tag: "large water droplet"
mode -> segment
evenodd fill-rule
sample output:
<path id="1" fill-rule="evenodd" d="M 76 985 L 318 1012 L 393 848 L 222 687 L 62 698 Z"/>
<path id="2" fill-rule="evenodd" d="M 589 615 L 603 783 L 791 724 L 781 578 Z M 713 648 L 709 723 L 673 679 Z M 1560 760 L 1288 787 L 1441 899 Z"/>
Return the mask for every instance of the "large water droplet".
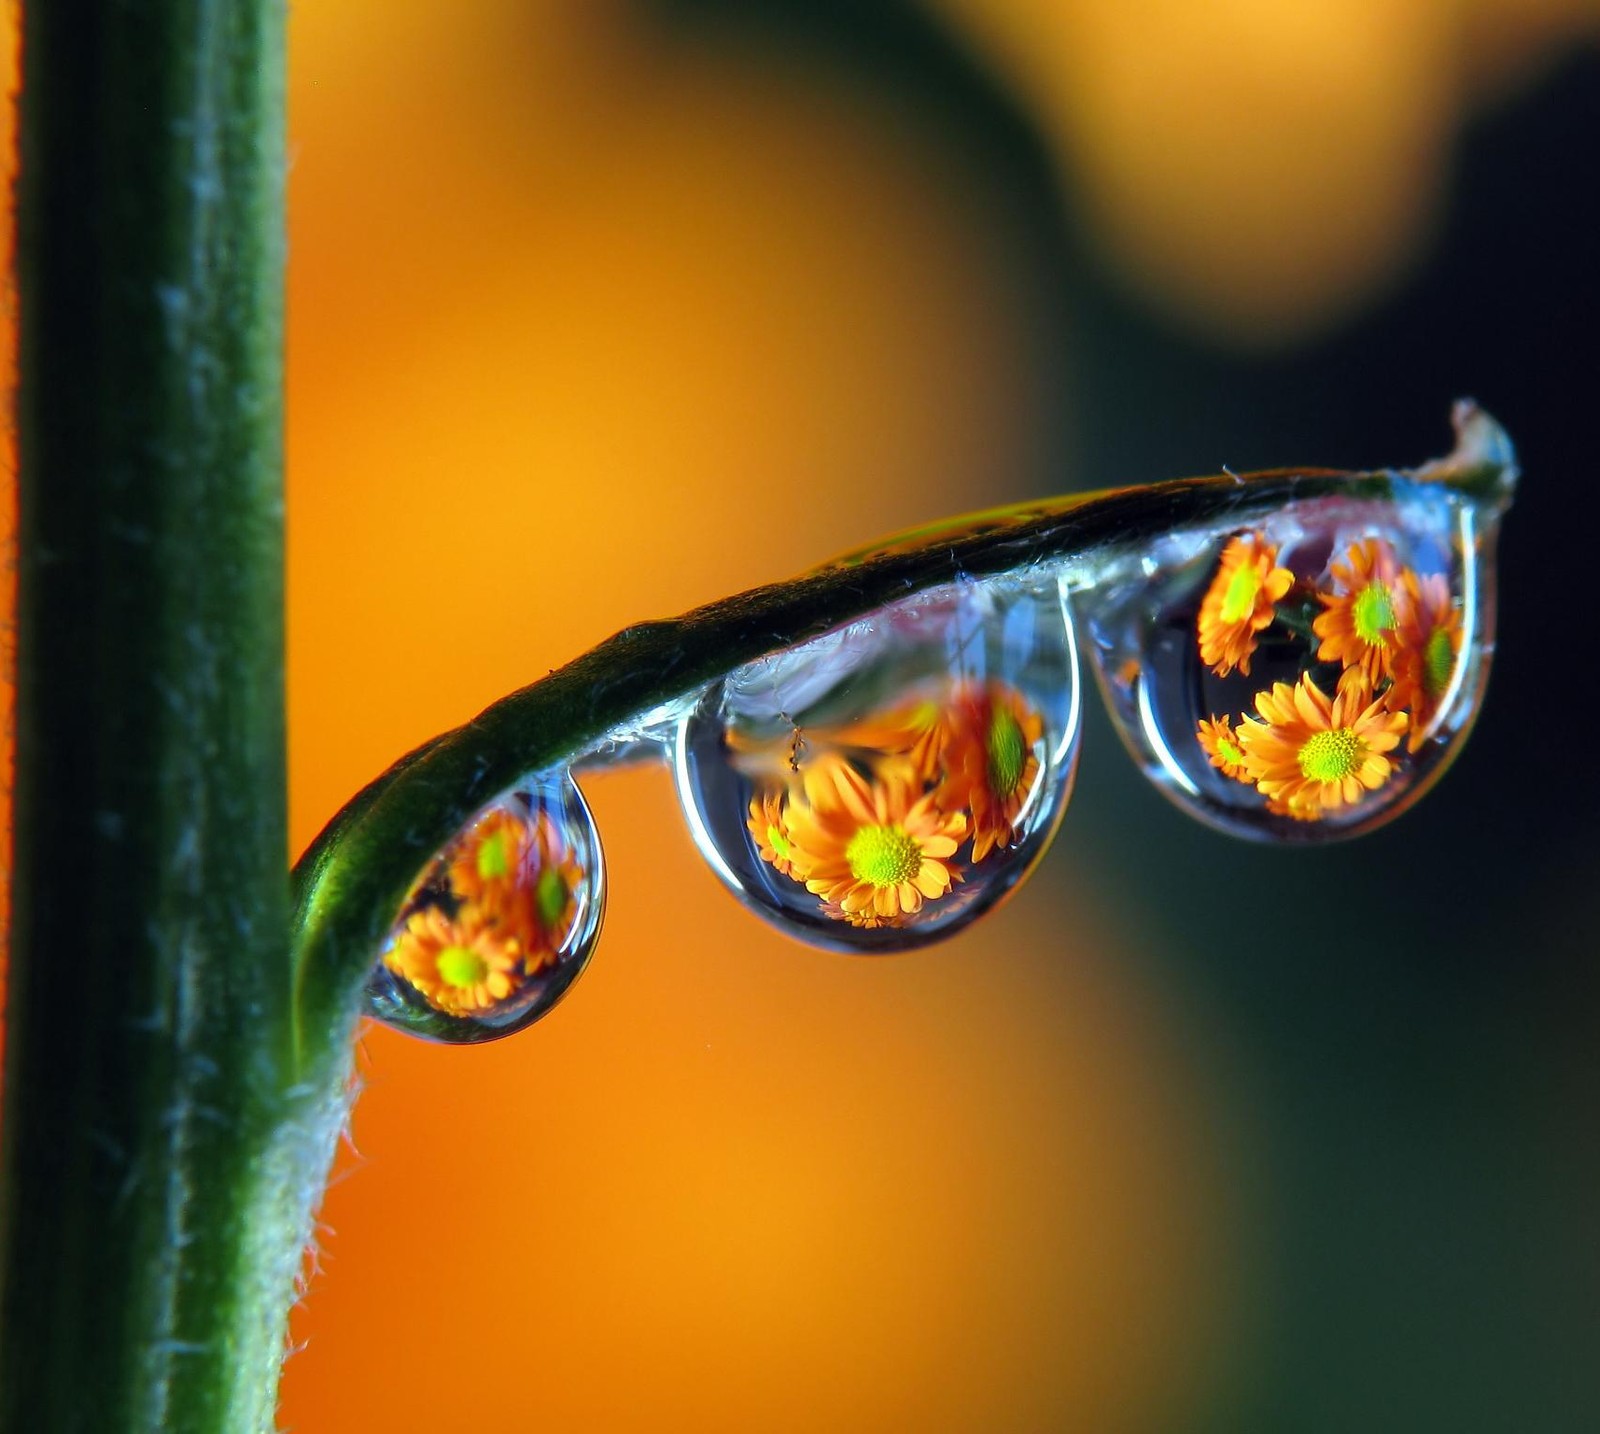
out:
<path id="1" fill-rule="evenodd" d="M 1079 745 L 1079 689 L 1071 619 L 1055 577 L 1039 572 L 942 586 L 890 605 L 859 621 L 739 668 L 707 692 L 680 727 L 677 768 L 680 795 L 698 844 L 724 882 L 751 908 L 787 932 L 812 943 L 850 951 L 893 951 L 948 935 L 993 906 L 1020 882 L 1042 854 L 1065 808 Z"/>
<path id="2" fill-rule="evenodd" d="M 1487 675 L 1493 632 L 1493 517 L 1480 517 L 1470 502 L 1440 486 L 1396 480 L 1392 500 L 1307 499 L 1230 530 L 1177 534 L 1152 546 L 1136 570 L 1112 574 L 1085 603 L 1099 675 L 1126 742 L 1158 787 L 1181 807 L 1223 830 L 1250 837 L 1310 842 L 1369 830 L 1411 804 L 1442 773 L 1474 718 Z"/>
<path id="3" fill-rule="evenodd" d="M 368 1013 L 408 1032 L 450 1042 L 481 1042 L 514 1033 L 548 1012 L 585 967 L 598 936 L 604 905 L 605 877 L 599 838 L 587 806 L 569 775 L 531 778 L 481 810 L 420 874 L 394 922 L 368 986 Z"/>

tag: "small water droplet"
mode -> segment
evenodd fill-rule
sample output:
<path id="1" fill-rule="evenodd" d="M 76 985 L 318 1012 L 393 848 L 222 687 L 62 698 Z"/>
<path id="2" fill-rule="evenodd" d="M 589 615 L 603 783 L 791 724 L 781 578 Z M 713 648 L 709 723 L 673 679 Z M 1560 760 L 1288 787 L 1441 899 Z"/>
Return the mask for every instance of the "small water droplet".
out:
<path id="1" fill-rule="evenodd" d="M 1396 815 L 1431 786 L 1457 751 L 1480 703 L 1493 643 L 1493 515 L 1481 516 L 1470 501 L 1437 485 L 1396 480 L 1392 500 L 1310 498 L 1230 530 L 1175 534 L 1156 545 L 1157 576 L 1103 584 L 1085 603 L 1098 673 L 1125 741 L 1158 787 L 1181 807 L 1209 823 L 1238 835 L 1285 841 L 1314 841 L 1367 831 Z"/>
<path id="2" fill-rule="evenodd" d="M 547 775 L 527 780 L 481 810 L 421 873 L 396 918 L 368 986 L 368 1013 L 399 1029 L 443 1041 L 465 1043 L 494 1039 L 524 1028 L 552 1008 L 584 968 L 597 940 L 604 907 L 605 876 L 599 837 L 585 802 L 568 774 Z"/>
<path id="3" fill-rule="evenodd" d="M 1041 857 L 1065 809 L 1079 746 L 1079 690 L 1072 623 L 1056 578 L 1037 572 L 939 587 L 892 604 L 859 621 L 744 666 L 710 689 L 682 721 L 677 760 L 678 789 L 697 843 L 723 881 L 753 910 L 793 936 L 837 950 L 879 952 L 905 949 L 951 934 L 1004 898 Z"/>

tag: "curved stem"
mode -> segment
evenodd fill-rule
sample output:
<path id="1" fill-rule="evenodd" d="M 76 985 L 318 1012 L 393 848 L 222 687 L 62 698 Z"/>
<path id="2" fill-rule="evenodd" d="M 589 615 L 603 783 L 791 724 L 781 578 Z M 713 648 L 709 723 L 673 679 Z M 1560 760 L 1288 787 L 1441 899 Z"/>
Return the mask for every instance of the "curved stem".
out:
<path id="1" fill-rule="evenodd" d="M 474 813 L 527 773 L 562 767 L 609 734 L 714 682 L 737 665 L 820 634 L 925 587 L 1042 564 L 1108 563 L 1141 554 L 1152 539 L 1181 528 L 1241 522 L 1294 500 L 1330 495 L 1387 499 L 1401 482 L 1435 482 L 1490 504 L 1508 501 L 1516 473 L 1511 447 L 1495 421 L 1468 402 L 1456 406 L 1456 452 L 1413 472 L 1387 470 L 1359 473 L 1299 469 L 1192 479 L 1000 509 L 894 537 L 800 578 L 740 594 L 673 620 L 629 627 L 581 658 L 493 705 L 469 723 L 415 750 L 361 792 L 319 837 L 295 869 L 298 1008 L 312 1040 L 347 1024 L 389 925 L 420 869 Z"/>

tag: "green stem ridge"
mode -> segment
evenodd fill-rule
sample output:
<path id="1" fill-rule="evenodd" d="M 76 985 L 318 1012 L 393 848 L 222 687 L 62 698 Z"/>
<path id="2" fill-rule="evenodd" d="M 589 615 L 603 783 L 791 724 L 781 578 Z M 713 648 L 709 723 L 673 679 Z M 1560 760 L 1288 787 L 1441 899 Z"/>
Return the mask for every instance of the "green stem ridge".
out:
<path id="1" fill-rule="evenodd" d="M 21 318 L 16 830 L 0 1207 L 0 1430 L 25 1434 L 72 1430 L 242 1431 L 271 1429 L 287 1319 L 317 1198 L 345 1112 L 350 1030 L 312 1052 L 295 1044 L 285 858 L 281 468 L 284 16 L 280 0 L 146 0 L 139 5 L 33 0 L 24 7 L 18 257 Z"/>
<path id="2" fill-rule="evenodd" d="M 715 681 L 739 664 L 806 640 L 920 590 L 965 577 L 982 577 L 1044 563 L 1063 563 L 1070 582 L 1073 562 L 1093 556 L 1097 565 L 1138 559 L 1153 539 L 1182 528 L 1248 521 L 1289 501 L 1333 495 L 1357 499 L 1390 498 L 1398 482 L 1435 482 L 1492 505 L 1507 502 L 1517 473 L 1509 441 L 1492 418 L 1465 400 L 1456 407 L 1457 447 L 1451 455 L 1413 471 L 1349 472 L 1297 469 L 1190 479 L 1000 509 L 902 535 L 799 578 L 737 595 L 672 620 L 631 626 L 575 661 L 492 705 L 466 725 L 422 745 L 367 786 L 324 830 L 295 868 L 298 1011 L 312 1033 L 343 1029 L 374 964 L 381 942 L 419 871 L 473 814 L 525 775 L 566 765 L 608 734 Z"/>

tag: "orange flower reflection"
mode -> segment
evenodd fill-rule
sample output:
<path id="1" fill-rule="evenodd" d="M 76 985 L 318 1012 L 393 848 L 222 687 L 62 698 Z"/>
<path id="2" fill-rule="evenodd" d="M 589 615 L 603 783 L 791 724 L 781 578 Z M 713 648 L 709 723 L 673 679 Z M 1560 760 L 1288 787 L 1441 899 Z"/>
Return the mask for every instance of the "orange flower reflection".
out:
<path id="1" fill-rule="evenodd" d="M 760 859 L 772 867 L 780 874 L 793 876 L 798 880 L 793 863 L 794 849 L 788 830 L 785 811 L 787 795 L 781 788 L 753 797 L 750 802 L 747 826 Z"/>
<path id="2" fill-rule="evenodd" d="M 528 917 L 523 929 L 530 932 L 524 946 L 527 973 L 531 974 L 554 964 L 578 914 L 578 893 L 587 876 L 573 851 L 562 841 L 555 823 L 545 814 L 541 813 L 535 830 L 534 857 L 525 887 Z"/>
<path id="3" fill-rule="evenodd" d="M 1347 673 L 1358 670 L 1368 691 L 1375 690 L 1391 672 L 1392 642 L 1396 624 L 1395 605 L 1400 569 L 1392 547 L 1381 539 L 1366 538 L 1349 547 L 1345 564 L 1335 563 L 1330 567 L 1336 590 L 1316 594 L 1326 610 L 1313 621 L 1313 633 L 1322 640 L 1317 653 L 1319 660 L 1342 662 Z M 1340 677 L 1341 690 L 1346 685 L 1346 675 Z"/>
<path id="4" fill-rule="evenodd" d="M 1402 571 L 1396 593 L 1396 619 L 1391 665 L 1393 684 L 1385 699 L 1394 710 L 1408 709 L 1411 715 L 1408 750 L 1415 752 L 1427 736 L 1452 677 L 1462 642 L 1461 616 L 1453 604 L 1447 579 L 1442 575 L 1420 576 L 1408 568 Z"/>
<path id="5" fill-rule="evenodd" d="M 938 791 L 937 803 L 947 811 L 969 810 L 971 817 L 972 861 L 981 862 L 994 848 L 1008 846 L 1015 838 L 1015 822 L 1036 782 L 1040 765 L 1036 749 L 1043 732 L 1042 717 L 1013 690 L 996 682 L 983 687 L 971 686 L 948 710 L 944 781 Z"/>
<path id="6" fill-rule="evenodd" d="M 1247 782 L 1252 779 L 1245 772 L 1245 754 L 1227 716 L 1201 720 L 1196 735 L 1211 764 L 1226 776 Z"/>
<path id="7" fill-rule="evenodd" d="M 450 888 L 461 900 L 473 903 L 487 912 L 503 910 L 514 892 L 524 881 L 523 868 L 531 842 L 528 824 L 520 814 L 503 806 L 496 806 L 479 819 L 458 845 L 449 865 Z"/>
<path id="8" fill-rule="evenodd" d="M 502 985 L 495 974 L 513 971 L 530 976 L 555 963 L 578 913 L 578 893 L 587 875 L 547 812 L 528 817 L 521 808 L 509 802 L 486 811 L 419 884 L 412 898 L 427 905 L 412 908 L 386 962 L 440 1009 L 459 1014 L 503 998 L 492 993 Z M 474 969 L 464 956 L 440 955 L 434 948 L 451 941 L 489 961 L 488 975 L 467 981 L 466 974 Z M 462 976 L 467 995 L 451 992 L 454 976 Z M 438 895 L 441 868 L 448 878 L 448 894 Z"/>
<path id="9" fill-rule="evenodd" d="M 966 814 L 943 812 L 932 793 L 918 794 L 917 787 L 895 771 L 871 783 L 847 763 L 838 763 L 806 781 L 807 802 L 790 805 L 788 818 L 796 868 L 806 872 L 806 888 L 855 925 L 894 926 L 922 910 L 925 902 L 946 896 L 960 877 L 950 860 L 967 833 Z"/>
<path id="10" fill-rule="evenodd" d="M 928 695 L 831 731 L 827 739 L 835 745 L 874 752 L 884 758 L 873 765 L 882 775 L 886 772 L 885 761 L 902 763 L 908 780 L 930 783 L 938 780 L 948 729 L 948 706 L 935 695 Z"/>
<path id="11" fill-rule="evenodd" d="M 1272 623 L 1276 606 L 1293 584 L 1292 572 L 1276 565 L 1277 547 L 1252 532 L 1230 540 L 1222 553 L 1221 566 L 1202 600 L 1198 622 L 1199 655 L 1221 677 L 1235 669 L 1248 676 L 1258 634 Z"/>
<path id="12" fill-rule="evenodd" d="M 466 1015 L 486 1010 L 507 999 L 516 987 L 523 954 L 518 940 L 485 921 L 476 907 L 467 902 L 453 920 L 437 905 L 413 913 L 382 959 L 387 968 L 407 982 L 440 1011 L 453 1015 Z"/>
<path id="13" fill-rule="evenodd" d="M 1323 819 L 1323 809 L 1317 803 L 1301 799 L 1292 803 L 1276 797 L 1267 799 L 1266 809 L 1271 814 L 1302 822 L 1313 822 Z"/>
<path id="14" fill-rule="evenodd" d="M 1288 816 L 1328 808 L 1354 803 L 1389 780 L 1395 766 L 1387 754 L 1397 746 L 1408 721 L 1406 714 L 1393 712 L 1362 683 L 1353 683 L 1330 698 L 1305 674 L 1295 686 L 1276 682 L 1270 691 L 1257 693 L 1256 706 L 1262 720 L 1246 719 L 1236 731 L 1245 756 L 1245 770 L 1264 796 L 1282 803 Z"/>

